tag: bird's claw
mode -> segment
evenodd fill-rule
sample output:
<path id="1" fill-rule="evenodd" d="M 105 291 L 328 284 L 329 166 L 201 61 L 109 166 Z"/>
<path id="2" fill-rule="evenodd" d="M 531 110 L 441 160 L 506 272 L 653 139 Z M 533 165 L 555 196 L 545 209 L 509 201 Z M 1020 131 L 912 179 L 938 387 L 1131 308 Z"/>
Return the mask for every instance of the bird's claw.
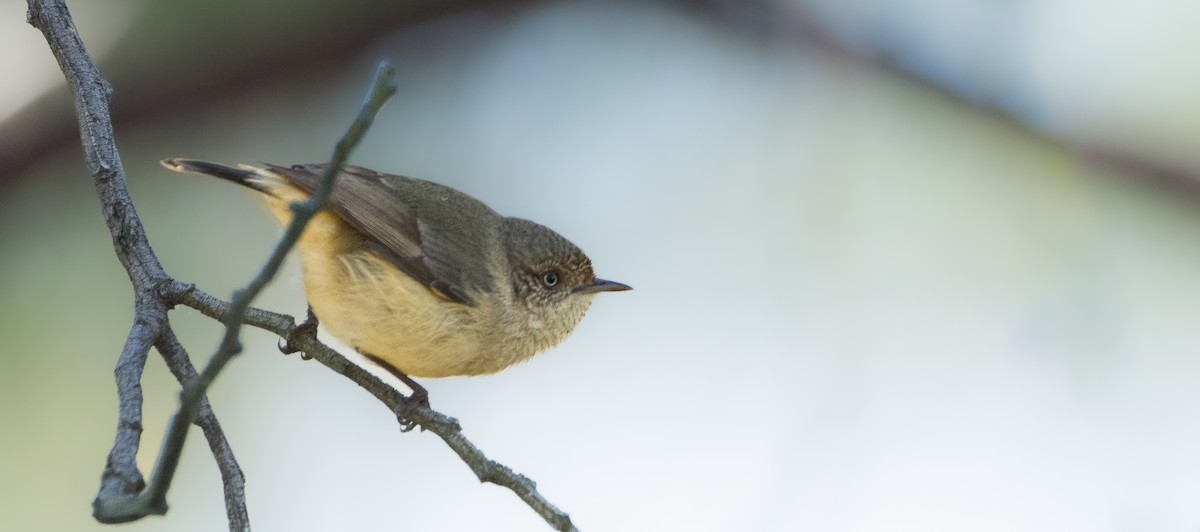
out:
<path id="1" fill-rule="evenodd" d="M 319 322 L 313 311 L 311 306 L 308 306 L 307 315 L 305 321 L 295 327 L 289 332 L 287 336 L 277 347 L 284 354 L 291 354 L 302 350 L 293 345 L 296 338 L 302 336 L 315 335 Z M 301 352 L 302 359 L 307 360 L 311 359 L 311 355 Z"/>
<path id="2" fill-rule="evenodd" d="M 409 415 L 412 410 L 416 408 L 422 408 L 427 409 L 431 408 L 427 391 L 423 388 L 421 388 L 399 402 L 394 412 L 400 425 L 401 432 L 410 432 L 420 424 L 413 419 Z"/>

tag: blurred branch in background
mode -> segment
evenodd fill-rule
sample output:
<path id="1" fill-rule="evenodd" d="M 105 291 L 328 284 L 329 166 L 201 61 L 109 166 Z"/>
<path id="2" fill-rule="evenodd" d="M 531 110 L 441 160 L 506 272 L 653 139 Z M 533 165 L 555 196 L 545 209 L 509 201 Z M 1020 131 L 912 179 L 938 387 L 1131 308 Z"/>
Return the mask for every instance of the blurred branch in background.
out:
<path id="1" fill-rule="evenodd" d="M 116 148 L 108 102 L 112 91 L 89 57 L 62 0 L 29 0 L 28 21 L 43 33 L 65 76 L 72 94 L 89 169 L 93 174 L 118 257 L 125 267 L 135 291 L 135 319 L 115 370 L 120 404 L 118 430 L 94 504 L 95 518 L 103 523 L 124 523 L 167 511 L 166 498 L 185 440 L 187 425 L 194 423 L 203 429 L 222 473 L 230 530 L 250 530 L 242 474 L 204 393 L 227 362 L 240 350 L 238 335 L 243 322 L 274 331 L 296 348 L 367 389 L 401 417 L 437 434 L 464 460 L 480 480 L 509 488 L 557 530 L 576 530 L 569 517 L 542 497 L 531 480 L 489 459 L 463 435 L 456 420 L 409 401 L 397 391 L 318 341 L 313 330 L 299 331 L 292 317 L 250 308 L 249 303 L 273 277 L 308 222 L 327 202 L 333 181 L 387 99 L 396 92 L 393 69 L 383 62 L 360 113 L 336 148 L 321 184 L 308 201 L 293 206 L 294 217 L 263 269 L 245 289 L 237 291 L 229 304 L 168 276 L 151 249 L 125 184 L 125 174 Z M 149 483 L 145 482 L 136 462 L 141 433 L 142 398 L 140 381 L 151 345 L 157 348 L 182 386 L 180 411 L 173 417 Z M 171 326 L 166 312 L 180 302 L 226 324 L 226 333 L 217 352 L 198 376 Z"/>
<path id="2" fill-rule="evenodd" d="M 965 2 L 952 8 L 918 0 L 899 2 L 836 2 L 829 0 L 677 0 L 666 3 L 687 7 L 701 17 L 767 41 L 798 44 L 848 62 L 881 67 L 1004 120 L 1097 164 L 1129 171 L 1152 183 L 1178 188 L 1200 198 L 1200 165 L 1186 145 L 1187 132 L 1173 132 L 1152 121 L 1172 120 L 1153 110 L 1172 105 L 1169 97 L 1130 102 L 1130 84 L 1161 86 L 1187 93 L 1197 80 L 1154 78 L 1174 66 L 1169 60 L 1143 61 L 1145 73 L 1127 72 L 1117 55 L 1105 51 L 1143 49 L 1130 57 L 1189 57 L 1188 53 L 1164 54 L 1161 43 L 1133 43 L 1123 30 L 1120 8 L 1096 9 L 1106 26 L 1081 30 L 1080 23 L 1061 20 L 1063 14 L 1035 3 Z M 516 11 L 538 2 L 500 3 L 489 0 L 426 0 L 385 6 L 366 0 L 334 3 L 313 1 L 244 3 L 222 0 L 215 2 L 144 2 L 134 23 L 103 64 L 122 92 L 112 109 L 117 125 L 229 97 L 272 83 L 303 83 L 344 62 L 403 27 L 456 12 L 487 8 Z M 74 139 L 74 129 L 63 89 L 45 94 L 0 124 L 0 184 Z M 1190 109 L 1180 108 L 1172 114 L 1191 117 Z M 1101 97 L 1077 98 L 1083 92 L 1099 93 Z M 1091 42 L 1103 34 L 1106 42 Z"/>
<path id="3" fill-rule="evenodd" d="M 1193 96 L 1200 87 L 1200 78 L 1190 66 L 1193 30 L 1185 21 L 1195 20 L 1196 8 L 1187 3 L 1112 4 L 967 1 L 951 4 L 916 0 L 894 2 L 819 0 L 778 0 L 771 2 L 770 30 L 780 38 L 802 42 L 848 61 L 875 66 L 943 94 L 957 102 L 993 116 L 1095 166 L 1111 168 L 1139 180 L 1200 199 L 1200 163 L 1191 141 L 1200 131 L 1192 118 L 1199 109 Z"/>
<path id="4" fill-rule="evenodd" d="M 286 80 L 301 83 L 318 72 L 339 65 L 346 57 L 360 52 L 397 28 L 449 12 L 493 3 L 487 0 L 417 0 L 384 9 L 375 1 L 317 2 L 311 1 L 246 3 L 229 0 L 204 2 L 143 2 L 133 25 L 101 63 L 110 79 L 121 91 L 111 107 L 114 124 L 119 126 L 175 110 L 233 96 L 254 87 Z M 67 106 L 70 96 L 65 88 L 49 91 L 0 124 L 0 187 L 10 177 L 20 175 L 25 168 L 75 140 L 76 126 Z"/>

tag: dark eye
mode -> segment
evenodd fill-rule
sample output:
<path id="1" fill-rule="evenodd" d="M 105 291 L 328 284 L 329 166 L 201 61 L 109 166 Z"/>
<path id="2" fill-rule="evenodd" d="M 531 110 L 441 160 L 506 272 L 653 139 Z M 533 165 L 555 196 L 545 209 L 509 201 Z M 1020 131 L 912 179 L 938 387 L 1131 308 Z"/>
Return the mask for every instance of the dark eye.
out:
<path id="1" fill-rule="evenodd" d="M 558 284 L 559 280 L 558 274 L 554 272 L 548 272 L 542 275 L 542 279 L 544 283 L 547 287 L 552 287 Z"/>

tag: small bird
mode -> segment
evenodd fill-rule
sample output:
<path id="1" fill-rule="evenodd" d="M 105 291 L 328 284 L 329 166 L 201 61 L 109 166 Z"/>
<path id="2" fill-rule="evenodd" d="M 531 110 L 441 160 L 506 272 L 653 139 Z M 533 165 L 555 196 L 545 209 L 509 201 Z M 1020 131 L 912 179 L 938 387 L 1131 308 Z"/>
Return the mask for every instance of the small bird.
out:
<path id="1" fill-rule="evenodd" d="M 420 394 L 419 386 L 406 377 L 441 377 L 492 374 L 563 342 L 580 321 L 598 292 L 631 290 L 628 285 L 596 278 L 589 258 L 576 246 L 549 228 L 524 219 L 502 216 L 466 193 L 432 182 L 347 165 L 336 178 L 329 205 L 312 219 L 298 242 L 309 309 L 332 335 L 398 376 Z M 171 158 L 161 161 L 162 166 L 177 172 L 211 175 L 264 193 L 269 211 L 284 225 L 292 219 L 289 204 L 309 198 L 327 164 L 278 165 L 261 164 L 230 166 L 198 160 Z"/>

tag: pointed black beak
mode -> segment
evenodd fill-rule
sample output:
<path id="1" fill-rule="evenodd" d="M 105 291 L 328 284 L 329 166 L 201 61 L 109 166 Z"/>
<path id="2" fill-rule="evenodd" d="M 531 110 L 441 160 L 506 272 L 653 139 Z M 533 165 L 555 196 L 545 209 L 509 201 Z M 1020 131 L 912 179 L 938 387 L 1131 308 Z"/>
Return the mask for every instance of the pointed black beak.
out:
<path id="1" fill-rule="evenodd" d="M 591 294 L 600 292 L 615 291 L 623 291 L 632 290 L 632 287 L 621 283 L 600 279 L 596 279 L 592 284 L 575 289 L 574 292 L 580 294 Z"/>

